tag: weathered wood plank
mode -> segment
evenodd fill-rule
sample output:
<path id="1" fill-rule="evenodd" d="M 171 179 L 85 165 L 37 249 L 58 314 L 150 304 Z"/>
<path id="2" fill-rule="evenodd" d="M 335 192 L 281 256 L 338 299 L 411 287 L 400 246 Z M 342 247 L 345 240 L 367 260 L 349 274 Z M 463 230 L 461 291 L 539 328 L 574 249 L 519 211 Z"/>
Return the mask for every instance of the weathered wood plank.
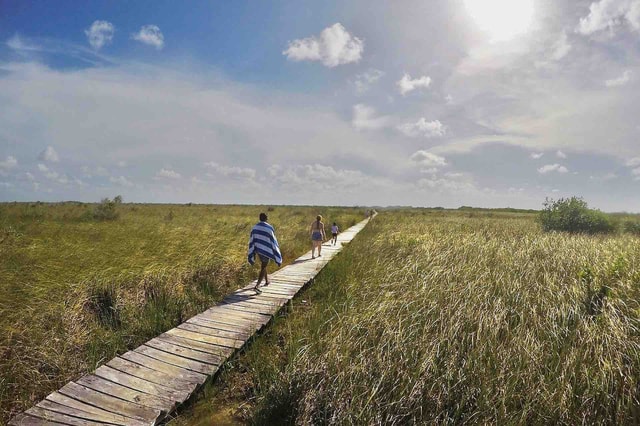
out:
<path id="1" fill-rule="evenodd" d="M 129 388 L 95 375 L 88 375 L 76 380 L 76 383 L 80 385 L 123 400 L 138 404 L 142 406 L 157 410 L 164 414 L 172 410 L 175 404 L 172 400 L 157 395 L 153 395 Z"/>
<path id="2" fill-rule="evenodd" d="M 164 373 L 171 377 L 193 384 L 200 385 L 205 382 L 207 378 L 206 374 L 196 372 L 169 364 L 153 357 L 151 357 L 138 351 L 141 347 L 140 347 L 119 356 L 128 361 L 144 366 L 149 369 Z"/>
<path id="3" fill-rule="evenodd" d="M 237 328 L 234 330 L 229 330 L 229 326 L 224 324 L 204 319 L 205 318 L 194 317 L 187 321 L 187 323 L 197 325 L 214 329 L 218 330 L 221 336 L 239 340 L 244 340 L 248 339 L 251 335 L 253 331 L 252 329 L 246 328 L 244 330 Z"/>
<path id="4" fill-rule="evenodd" d="M 135 349 L 136 352 L 158 360 L 175 367 L 188 370 L 201 375 L 204 377 L 204 381 L 217 370 L 217 366 L 208 363 L 204 363 L 191 359 L 185 358 L 175 354 L 166 352 L 148 345 L 143 345 Z"/>
<path id="5" fill-rule="evenodd" d="M 108 395 L 102 393 L 76 383 L 70 382 L 59 390 L 60 393 L 74 399 L 103 409 L 110 412 L 142 421 L 146 424 L 154 424 L 158 418 L 160 418 L 162 414 L 161 410 L 154 409 L 146 407 Z"/>
<path id="6" fill-rule="evenodd" d="M 216 356 L 219 356 L 223 360 L 233 352 L 233 349 L 216 345 L 200 342 L 178 334 L 171 334 L 165 333 L 155 338 L 166 342 L 192 350 L 197 351 Z"/>
<path id="7" fill-rule="evenodd" d="M 104 365 L 95 370 L 95 375 L 130 388 L 146 393 L 159 396 L 168 399 L 173 402 L 180 402 L 184 400 L 185 396 L 183 392 L 178 392 L 170 388 L 128 374 L 119 370 Z"/>
<path id="8" fill-rule="evenodd" d="M 8 424 L 11 426 L 55 426 L 60 425 L 64 426 L 64 424 L 48 420 L 45 420 L 40 418 L 27 415 L 23 414 L 19 414 L 13 418 Z"/>
<path id="9" fill-rule="evenodd" d="M 207 364 L 213 367 L 219 366 L 223 361 L 223 357 L 219 355 L 215 355 L 178 345 L 161 339 L 155 338 L 145 343 L 145 345 L 177 356 Z M 215 369 L 210 374 L 215 373 Z"/>
<path id="10" fill-rule="evenodd" d="M 214 345 L 222 349 L 226 349 L 226 354 L 229 355 L 234 352 L 235 346 L 227 346 L 220 343 L 220 339 L 215 337 L 209 336 L 199 333 L 190 331 L 183 329 L 176 328 L 165 332 L 168 334 L 175 335 L 179 337 L 182 337 L 203 343 L 207 343 L 211 345 Z"/>
<path id="11" fill-rule="evenodd" d="M 243 346 L 244 340 L 235 339 L 221 336 L 222 331 L 216 332 L 216 330 L 196 325 L 194 324 L 184 323 L 176 327 L 179 329 L 205 335 L 212 340 L 207 340 L 208 342 L 217 344 L 222 346 L 226 346 L 232 348 L 239 348 Z"/>
<path id="12" fill-rule="evenodd" d="M 63 399 L 67 402 L 64 404 L 48 399 L 50 395 L 47 398 L 39 402 L 36 407 L 49 411 L 90 421 L 122 426 L 126 425 L 126 418 L 122 416 L 111 416 L 86 410 L 79 408 L 73 406 L 75 405 L 81 407 L 87 405 L 78 402 L 75 404 L 73 399 L 69 398 Z M 136 426 L 140 426 L 140 422 L 130 419 Z"/>
<path id="13" fill-rule="evenodd" d="M 273 306 L 282 306 L 288 302 L 287 298 L 273 299 L 275 298 L 266 297 L 262 294 L 244 295 L 240 295 L 233 293 L 224 298 L 223 301 L 229 300 L 246 301 L 250 301 L 254 303 L 266 304 Z"/>
<path id="14" fill-rule="evenodd" d="M 190 382 L 181 378 L 173 377 L 168 374 L 148 368 L 120 357 L 116 357 L 105 364 L 110 367 L 125 373 L 156 384 L 176 392 L 180 397 L 179 402 L 185 399 L 200 385 L 196 382 Z"/>
<path id="15" fill-rule="evenodd" d="M 223 307 L 229 309 L 233 309 L 245 313 L 253 313 L 271 316 L 272 314 L 272 308 L 262 305 L 256 306 L 242 302 L 237 302 L 227 303 L 223 302 L 216 306 Z"/>
<path id="16" fill-rule="evenodd" d="M 65 425 L 76 426 L 92 426 L 108 424 L 108 423 L 97 422 L 75 417 L 44 409 L 38 406 L 35 406 L 25 411 L 25 413 L 31 416 L 42 419 L 47 421 L 60 423 Z"/>
<path id="17" fill-rule="evenodd" d="M 214 319 L 200 315 L 198 315 L 192 318 L 196 323 L 207 323 L 207 327 L 208 326 L 222 330 L 232 332 L 237 334 L 246 340 L 248 338 L 255 332 L 255 324 L 248 323 L 244 325 L 239 324 L 232 320 Z"/>

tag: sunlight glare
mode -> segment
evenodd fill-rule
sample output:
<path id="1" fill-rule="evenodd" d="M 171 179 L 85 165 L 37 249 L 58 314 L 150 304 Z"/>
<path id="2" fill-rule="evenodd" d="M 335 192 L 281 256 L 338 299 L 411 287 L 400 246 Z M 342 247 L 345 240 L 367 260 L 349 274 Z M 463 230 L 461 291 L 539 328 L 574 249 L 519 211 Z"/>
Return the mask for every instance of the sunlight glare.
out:
<path id="1" fill-rule="evenodd" d="M 533 0 L 464 0 L 467 11 L 481 30 L 487 33 L 492 41 L 505 41 L 510 39 L 519 34 L 526 32 L 531 24 L 534 12 L 534 7 Z"/>

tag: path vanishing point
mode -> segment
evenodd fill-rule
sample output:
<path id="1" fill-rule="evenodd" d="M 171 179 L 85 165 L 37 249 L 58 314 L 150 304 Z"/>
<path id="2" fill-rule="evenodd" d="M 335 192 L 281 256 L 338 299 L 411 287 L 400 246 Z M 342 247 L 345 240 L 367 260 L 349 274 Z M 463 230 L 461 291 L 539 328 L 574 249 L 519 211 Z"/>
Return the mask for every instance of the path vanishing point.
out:
<path id="1" fill-rule="evenodd" d="M 67 384 L 31 408 L 13 418 L 10 425 L 155 425 L 188 399 L 208 380 L 212 379 L 221 366 L 241 349 L 303 288 L 312 281 L 322 269 L 367 223 L 368 218 L 338 235 L 338 245 L 323 245 L 322 256 L 312 260 L 310 251 L 271 275 L 269 287 L 261 287 L 262 293 L 253 292 L 254 282 L 228 295 L 215 306 L 136 348 L 109 361 L 91 373 Z"/>

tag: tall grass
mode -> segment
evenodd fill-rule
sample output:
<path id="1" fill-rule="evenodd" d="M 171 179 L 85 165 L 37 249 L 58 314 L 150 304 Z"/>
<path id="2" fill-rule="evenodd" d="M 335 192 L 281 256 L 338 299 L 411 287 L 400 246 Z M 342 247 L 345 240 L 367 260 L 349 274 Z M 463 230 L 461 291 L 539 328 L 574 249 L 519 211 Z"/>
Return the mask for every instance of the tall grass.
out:
<path id="1" fill-rule="evenodd" d="M 157 205 L 111 204 L 116 216 L 107 221 L 94 215 L 103 207 L 78 203 L 9 203 L 0 205 L 0 424 L 73 378 L 91 370 L 117 354 L 132 348 L 205 309 L 230 291 L 254 278 L 257 272 L 246 263 L 246 248 L 249 230 L 265 206 Z M 309 249 L 307 226 L 318 212 L 347 226 L 361 220 L 364 211 L 348 208 L 292 207 L 275 207 L 269 213 L 283 250 L 284 262 L 289 262 Z"/>
<path id="2" fill-rule="evenodd" d="M 245 400 L 238 414 L 251 423 L 328 424 L 636 424 L 640 421 L 640 241 L 634 236 L 596 236 L 542 233 L 533 215 L 477 214 L 472 218 L 464 214 L 407 211 L 380 214 L 323 273 L 294 306 L 286 321 L 279 323 L 224 374 L 231 384 L 215 395 L 214 405 L 226 400 Z M 197 406 L 194 423 L 206 415 L 205 401 Z"/>

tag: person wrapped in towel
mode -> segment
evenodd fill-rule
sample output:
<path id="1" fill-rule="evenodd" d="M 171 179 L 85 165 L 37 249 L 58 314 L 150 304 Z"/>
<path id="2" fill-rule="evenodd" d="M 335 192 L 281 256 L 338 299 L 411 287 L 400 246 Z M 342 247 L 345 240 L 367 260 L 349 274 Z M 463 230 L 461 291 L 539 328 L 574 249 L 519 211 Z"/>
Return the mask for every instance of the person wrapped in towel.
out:
<path id="1" fill-rule="evenodd" d="M 280 267 L 282 263 L 282 257 L 274 229 L 267 221 L 268 217 L 266 213 L 260 213 L 259 218 L 260 221 L 253 227 L 250 233 L 248 255 L 248 260 L 251 265 L 254 265 L 256 254 L 261 262 L 261 268 L 255 288 L 256 293 L 260 293 L 259 286 L 264 278 L 265 286 L 270 284 L 267 274 L 267 267 L 271 259 Z"/>

